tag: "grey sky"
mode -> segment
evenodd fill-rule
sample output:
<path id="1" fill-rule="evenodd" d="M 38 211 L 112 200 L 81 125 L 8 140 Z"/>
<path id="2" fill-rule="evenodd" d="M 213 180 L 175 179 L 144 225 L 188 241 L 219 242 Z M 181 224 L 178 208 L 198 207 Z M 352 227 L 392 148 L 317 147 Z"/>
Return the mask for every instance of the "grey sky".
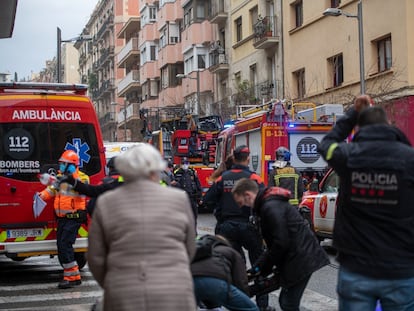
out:
<path id="1" fill-rule="evenodd" d="M 99 0 L 18 0 L 14 29 L 12 38 L 4 39 L 0 39 L 0 73 L 10 72 L 12 80 L 14 77 L 14 72 L 17 72 L 19 80 L 25 77 L 29 77 L 32 73 L 40 72 L 45 66 L 45 61 L 51 59 L 56 55 L 57 37 L 57 27 L 61 28 L 63 40 L 71 39 L 79 35 L 82 31 L 95 7 Z"/>

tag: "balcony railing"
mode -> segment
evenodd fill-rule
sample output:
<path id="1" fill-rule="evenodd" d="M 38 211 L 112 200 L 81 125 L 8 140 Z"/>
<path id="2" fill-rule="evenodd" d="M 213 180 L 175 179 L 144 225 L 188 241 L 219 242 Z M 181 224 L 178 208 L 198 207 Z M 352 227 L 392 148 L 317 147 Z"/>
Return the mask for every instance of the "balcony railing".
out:
<path id="1" fill-rule="evenodd" d="M 218 24 L 223 23 L 226 21 L 228 13 L 225 11 L 224 0 L 211 0 L 211 1 L 210 22 Z"/>
<path id="2" fill-rule="evenodd" d="M 122 49 L 118 54 L 118 64 L 120 67 L 130 53 L 135 52 L 139 55 L 139 42 L 138 38 L 135 37 L 128 41 L 128 42 Z"/>
<path id="3" fill-rule="evenodd" d="M 99 121 L 100 125 L 102 128 L 106 126 L 111 123 L 116 123 L 116 113 L 114 112 L 107 112 L 103 117 L 99 118 Z"/>
<path id="4" fill-rule="evenodd" d="M 257 84 L 238 93 L 232 95 L 233 100 L 237 105 L 244 104 L 242 105 L 249 104 L 256 104 L 264 100 L 268 100 L 274 98 L 278 98 L 278 84 L 279 84 L 277 80 L 268 80 Z"/>
<path id="5" fill-rule="evenodd" d="M 114 55 L 114 50 L 115 50 L 114 46 L 109 46 L 109 47 L 101 49 L 101 54 L 99 60 L 99 66 L 103 66 L 108 60 L 109 62 L 110 57 Z"/>
<path id="6" fill-rule="evenodd" d="M 107 30 L 109 30 L 109 27 L 113 26 L 113 17 L 111 14 L 107 19 L 101 26 L 97 34 L 97 39 L 100 39 Z"/>
<path id="7" fill-rule="evenodd" d="M 118 96 L 124 96 L 125 91 L 133 84 L 135 85 L 139 85 L 140 81 L 139 82 L 140 74 L 139 70 L 131 70 L 118 84 Z"/>
<path id="8" fill-rule="evenodd" d="M 276 16 L 267 16 L 263 18 L 261 16 L 253 26 L 254 40 L 253 45 L 254 43 L 255 48 L 261 49 L 265 49 L 273 47 L 279 43 L 279 36 L 277 30 Z"/>
<path id="9" fill-rule="evenodd" d="M 219 51 L 215 50 L 214 50 L 209 54 L 210 60 L 210 66 L 209 68 L 210 72 L 215 73 L 219 73 L 217 74 L 228 72 L 229 68 L 229 62 L 228 60 L 227 53 L 225 53 L 223 49 Z"/>

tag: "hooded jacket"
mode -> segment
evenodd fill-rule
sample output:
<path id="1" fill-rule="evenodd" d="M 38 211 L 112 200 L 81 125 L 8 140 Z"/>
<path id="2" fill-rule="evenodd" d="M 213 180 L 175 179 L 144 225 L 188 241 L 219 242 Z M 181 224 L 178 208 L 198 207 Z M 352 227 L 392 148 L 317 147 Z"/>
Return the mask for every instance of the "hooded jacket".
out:
<path id="1" fill-rule="evenodd" d="M 254 204 L 254 211 L 258 217 L 261 231 L 267 246 L 267 250 L 254 265 L 260 268 L 261 274 L 266 275 L 270 273 L 274 264 L 280 273 L 282 287 L 289 288 L 325 265 L 329 264 L 329 260 L 326 253 L 319 244 L 309 225 L 303 218 L 298 211 L 298 209 L 289 204 L 290 193 L 288 190 L 278 187 L 272 187 L 259 191 Z"/>
<path id="2" fill-rule="evenodd" d="M 359 129 L 350 144 L 343 141 L 350 134 L 357 121 L 358 114 L 354 109 L 350 109 L 344 117 L 339 120 L 336 125 L 321 142 L 319 151 L 340 176 L 340 185 L 334 232 L 334 245 L 338 251 L 338 261 L 346 268 L 356 273 L 376 278 L 401 278 L 414 277 L 414 151 L 405 135 L 398 128 L 385 124 L 379 124 L 367 125 Z"/>

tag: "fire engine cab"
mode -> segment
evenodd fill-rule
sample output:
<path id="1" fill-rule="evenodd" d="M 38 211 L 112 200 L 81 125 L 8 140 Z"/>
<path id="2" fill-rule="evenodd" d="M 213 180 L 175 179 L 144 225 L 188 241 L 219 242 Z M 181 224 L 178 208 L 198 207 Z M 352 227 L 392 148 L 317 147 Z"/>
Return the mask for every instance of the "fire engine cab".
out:
<path id="1" fill-rule="evenodd" d="M 247 145 L 251 151 L 249 167 L 262 177 L 266 185 L 268 181 L 268 175 L 275 161 L 275 150 L 282 145 L 291 151 L 291 165 L 301 171 L 304 178 L 311 180 L 323 175 L 328 165 L 319 154 L 317 148 L 322 138 L 333 126 L 336 116 L 342 114 L 339 105 L 333 111 L 326 108 L 322 110 L 312 103 L 293 103 L 289 104 L 272 101 L 262 105 L 240 111 L 234 124 L 220 133 L 218 137 L 218 143 L 216 151 L 216 165 L 220 164 L 238 145 Z M 320 111 L 329 111 L 330 115 L 322 115 Z"/>
<path id="2" fill-rule="evenodd" d="M 170 160 L 176 165 L 180 165 L 183 158 L 187 158 L 192 168 L 196 170 L 198 176 L 203 190 L 203 194 L 210 188 L 209 178 L 214 170 L 217 138 L 223 127 L 223 123 L 221 117 L 216 115 L 202 117 L 198 117 L 188 114 L 182 116 L 162 121 L 159 130 L 152 132 L 152 143 L 161 153 L 166 160 Z"/>

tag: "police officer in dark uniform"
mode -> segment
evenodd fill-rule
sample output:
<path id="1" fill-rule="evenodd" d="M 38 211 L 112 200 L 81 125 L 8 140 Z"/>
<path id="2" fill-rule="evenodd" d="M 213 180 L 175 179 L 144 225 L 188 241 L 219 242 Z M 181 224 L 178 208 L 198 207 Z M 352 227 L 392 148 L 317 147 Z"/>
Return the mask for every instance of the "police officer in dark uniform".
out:
<path id="1" fill-rule="evenodd" d="M 216 208 L 214 213 L 217 220 L 217 224 L 215 230 L 216 234 L 224 236 L 240 254 L 244 257 L 243 247 L 247 250 L 250 262 L 253 263 L 260 257 L 264 249 L 262 239 L 258 229 L 252 220 L 254 219 L 252 209 L 245 206 L 240 208 L 234 200 L 231 191 L 237 180 L 244 178 L 249 178 L 255 180 L 258 184 L 260 188 L 264 188 L 265 186 L 261 177 L 248 169 L 250 151 L 246 145 L 240 145 L 233 151 L 234 163 L 230 169 L 221 174 L 203 198 L 203 202 L 207 204 L 215 204 Z M 268 295 L 256 297 L 257 304 L 260 310 L 274 310 L 268 304 Z"/>
<path id="2" fill-rule="evenodd" d="M 189 196 L 194 215 L 194 219 L 197 220 L 198 210 L 198 205 L 201 198 L 202 190 L 201 185 L 199 179 L 195 170 L 189 166 L 190 164 L 188 159 L 185 156 L 182 160 L 182 166 L 174 171 L 174 182 L 171 183 L 172 186 L 178 187 L 186 191 Z"/>

